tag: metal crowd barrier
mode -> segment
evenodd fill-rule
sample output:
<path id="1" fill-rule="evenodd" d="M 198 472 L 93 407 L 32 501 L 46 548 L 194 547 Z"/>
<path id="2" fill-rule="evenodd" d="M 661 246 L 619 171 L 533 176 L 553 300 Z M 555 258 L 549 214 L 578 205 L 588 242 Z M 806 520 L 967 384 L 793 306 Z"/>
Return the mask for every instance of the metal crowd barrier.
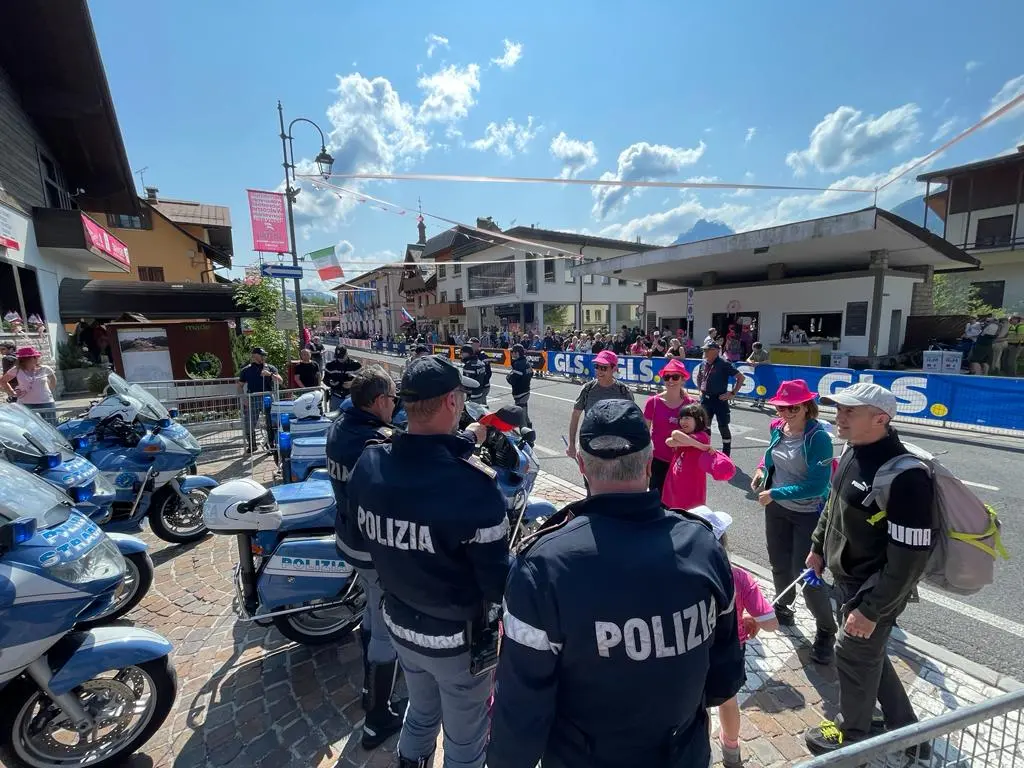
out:
<path id="1" fill-rule="evenodd" d="M 862 766 L 880 767 L 918 765 L 933 768 L 1005 768 L 1024 764 L 1024 745 L 1021 741 L 1022 721 L 1024 717 L 1024 690 L 1018 690 L 981 703 L 957 710 L 844 747 L 834 752 L 801 763 L 795 768 L 858 768 Z M 907 750 L 927 743 L 932 750 L 931 759 L 908 759 Z"/>

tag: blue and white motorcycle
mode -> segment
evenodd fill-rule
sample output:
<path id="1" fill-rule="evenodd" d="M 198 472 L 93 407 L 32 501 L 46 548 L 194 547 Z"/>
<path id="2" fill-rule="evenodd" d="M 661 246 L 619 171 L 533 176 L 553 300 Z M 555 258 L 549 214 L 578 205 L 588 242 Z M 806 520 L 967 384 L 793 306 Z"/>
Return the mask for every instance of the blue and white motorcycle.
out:
<path id="1" fill-rule="evenodd" d="M 6 462 L 0 462 L 0 692 L 4 703 L 0 710 L 0 764 L 30 768 L 111 768 L 121 764 L 156 732 L 171 711 L 177 692 L 176 676 L 170 661 L 171 643 L 156 633 L 135 627 L 102 627 L 87 631 L 76 630 L 108 608 L 125 574 L 125 562 L 115 545 L 94 522 L 75 511 L 66 495 Z"/>
<path id="2" fill-rule="evenodd" d="M 139 530 L 143 516 L 147 517 L 154 533 L 163 540 L 173 543 L 188 543 L 202 539 L 208 533 L 202 517 L 202 507 L 210 489 L 218 485 L 215 479 L 200 475 L 188 475 L 203 450 L 188 429 L 173 420 L 170 412 L 149 392 L 111 372 L 107 385 L 112 392 L 90 408 L 84 419 L 69 420 L 57 427 L 67 439 L 83 438 L 87 440 L 85 455 L 113 485 L 116 493 L 110 525 L 129 530 Z"/>
<path id="3" fill-rule="evenodd" d="M 116 495 L 114 489 L 93 464 L 75 453 L 72 446 L 54 427 L 24 406 L 13 404 L 0 405 L 0 454 L 3 458 L 62 491 L 74 502 L 77 511 L 84 514 L 101 527 L 110 520 L 112 503 Z M 148 592 L 154 577 L 154 565 L 147 551 L 149 545 L 135 536 L 107 532 L 125 559 L 125 577 L 108 609 L 90 620 L 90 626 L 120 618 L 134 608 Z"/>

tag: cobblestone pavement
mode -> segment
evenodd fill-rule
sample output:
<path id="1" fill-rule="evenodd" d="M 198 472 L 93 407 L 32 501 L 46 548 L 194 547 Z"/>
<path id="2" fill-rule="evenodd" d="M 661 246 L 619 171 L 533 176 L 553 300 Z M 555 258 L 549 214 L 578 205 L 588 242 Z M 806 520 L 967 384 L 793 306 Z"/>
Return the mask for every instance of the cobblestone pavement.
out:
<path id="1" fill-rule="evenodd" d="M 206 768 L 210 766 L 271 766 L 275 768 L 386 766 L 393 764 L 395 738 L 372 754 L 359 748 L 361 665 L 356 641 L 324 647 L 303 647 L 289 642 L 273 629 L 237 622 L 232 607 L 233 538 L 212 536 L 192 546 L 171 546 L 146 533 L 158 574 L 150 594 L 127 619 L 161 633 L 172 641 L 180 688 L 175 708 L 158 734 L 127 764 L 136 768 Z M 747 646 L 747 684 L 741 696 L 743 713 L 742 744 L 748 767 L 789 765 L 808 756 L 801 737 L 805 728 L 835 714 L 838 688 L 833 669 L 816 666 L 807 659 L 814 626 L 808 613 L 800 607 L 797 628 L 761 636 Z M 893 658 L 922 718 L 995 696 L 1000 692 L 957 670 L 927 657 L 907 655 Z M 563 504 L 583 494 L 579 487 L 543 473 L 535 493 Z M 247 461 L 202 468 L 225 479 L 247 473 L 267 482 L 274 480 L 273 465 L 264 460 L 252 472 Z"/>

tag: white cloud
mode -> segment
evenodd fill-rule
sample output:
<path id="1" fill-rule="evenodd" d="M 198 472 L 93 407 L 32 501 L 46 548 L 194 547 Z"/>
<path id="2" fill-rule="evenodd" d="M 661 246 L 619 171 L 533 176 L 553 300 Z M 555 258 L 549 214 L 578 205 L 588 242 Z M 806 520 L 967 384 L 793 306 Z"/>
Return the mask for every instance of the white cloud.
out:
<path id="1" fill-rule="evenodd" d="M 756 190 L 748 189 L 738 189 L 730 194 L 734 197 L 748 197 L 753 196 Z M 750 184 L 754 183 L 755 178 L 755 174 L 749 171 L 745 171 L 742 183 Z"/>
<path id="2" fill-rule="evenodd" d="M 757 131 L 757 127 L 748 127 L 746 133 L 744 141 L 745 144 L 750 143 L 756 135 Z"/>
<path id="3" fill-rule="evenodd" d="M 716 176 L 706 176 L 701 175 L 697 176 L 689 177 L 683 181 L 690 183 L 701 184 L 716 183 L 720 181 L 720 178 Z"/>
<path id="4" fill-rule="evenodd" d="M 452 65 L 445 67 L 433 74 L 420 77 L 416 83 L 424 92 L 424 98 L 419 108 L 418 119 L 422 122 L 453 122 L 465 118 L 476 102 L 476 93 L 480 91 L 479 68 L 478 64 L 470 64 L 463 68 Z"/>
<path id="5" fill-rule="evenodd" d="M 371 79 L 355 73 L 338 77 L 335 102 L 328 107 L 328 148 L 335 160 L 333 171 L 338 172 L 388 173 L 406 166 L 429 150 L 428 136 L 415 120 L 413 107 L 402 100 L 390 81 L 382 77 Z M 302 238 L 308 238 L 312 229 L 332 229 L 356 203 L 349 197 L 341 197 L 330 191 L 314 189 L 312 185 L 301 180 L 298 185 L 302 190 L 295 203 L 296 219 Z M 317 173 L 311 160 L 306 158 L 297 162 L 297 173 Z M 302 146 L 313 145 L 314 141 L 304 136 Z M 345 186 L 359 186 L 348 181 Z"/>
<path id="6" fill-rule="evenodd" d="M 990 102 L 990 108 L 986 113 L 986 115 L 1021 95 L 1024 94 L 1024 73 L 1007 81 L 997 93 L 992 98 Z M 1007 114 L 1020 114 L 1024 109 L 1024 103 L 1016 107 Z"/>
<path id="7" fill-rule="evenodd" d="M 470 143 L 471 148 L 481 151 L 493 150 L 502 157 L 513 158 L 515 154 L 524 152 L 531 141 L 536 137 L 538 129 L 534 127 L 534 117 L 529 115 L 526 124 L 518 124 L 511 117 L 501 124 L 492 122 L 487 125 L 483 137 Z"/>
<path id="8" fill-rule="evenodd" d="M 575 178 L 583 171 L 592 167 L 598 162 L 598 154 L 594 142 L 570 138 L 562 131 L 552 139 L 549 149 L 551 155 L 561 163 L 562 167 L 559 178 Z"/>
<path id="9" fill-rule="evenodd" d="M 512 42 L 507 39 L 503 39 L 504 50 L 503 54 L 499 57 L 490 60 L 491 62 L 504 70 L 510 69 L 515 66 L 522 56 L 523 44 L 516 42 Z"/>
<path id="10" fill-rule="evenodd" d="M 683 167 L 694 164 L 701 158 L 706 148 L 705 143 L 701 140 L 696 148 L 676 148 L 665 145 L 653 145 L 646 142 L 638 142 L 624 149 L 618 157 L 616 173 L 604 172 L 600 178 L 604 180 L 636 181 L 661 179 L 678 173 Z M 637 192 L 626 187 L 616 186 L 602 186 L 591 189 L 595 200 L 592 211 L 594 218 L 601 220 L 611 211 L 619 205 L 624 203 Z"/>
<path id="11" fill-rule="evenodd" d="M 982 65 L 980 61 L 970 60 L 965 63 L 964 67 L 966 72 L 968 73 L 972 72 Z"/>
<path id="12" fill-rule="evenodd" d="M 826 116 L 811 132 L 809 145 L 806 149 L 789 152 L 785 161 L 799 177 L 812 167 L 823 172 L 842 172 L 882 153 L 906 149 L 919 138 L 918 115 L 921 109 L 915 104 L 909 103 L 877 116 L 864 116 L 862 112 L 849 106 L 841 106 Z"/>
<path id="13" fill-rule="evenodd" d="M 670 244 L 676 240 L 680 234 L 689 230 L 700 219 L 726 221 L 743 215 L 749 210 L 744 206 L 729 204 L 710 208 L 703 205 L 695 198 L 688 198 L 683 202 L 668 210 L 634 218 L 624 223 L 606 226 L 597 233 L 601 236 L 633 241 L 639 236 L 643 242 L 664 245 Z"/>
<path id="14" fill-rule="evenodd" d="M 952 133 L 953 129 L 960 120 L 956 117 L 951 117 L 943 122 L 936 130 L 931 139 L 932 142 L 936 142 L 948 135 Z"/>
<path id="15" fill-rule="evenodd" d="M 431 58 L 436 50 L 440 48 L 449 49 L 449 40 L 445 37 L 434 33 L 430 33 L 426 37 L 425 41 L 427 45 L 427 49 L 426 54 L 428 58 Z"/>

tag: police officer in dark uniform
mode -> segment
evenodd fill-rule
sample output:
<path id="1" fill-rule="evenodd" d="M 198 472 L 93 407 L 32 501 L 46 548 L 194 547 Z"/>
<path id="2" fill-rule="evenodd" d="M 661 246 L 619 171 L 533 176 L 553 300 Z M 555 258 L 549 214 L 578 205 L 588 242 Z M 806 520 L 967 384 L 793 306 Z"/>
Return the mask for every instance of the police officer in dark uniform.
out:
<path id="1" fill-rule="evenodd" d="M 249 453 L 254 453 L 256 449 L 256 430 L 262 413 L 264 420 L 269 449 L 273 449 L 276 444 L 276 426 L 272 417 L 270 405 L 264 403 L 264 394 L 273 392 L 275 387 L 281 384 L 283 380 L 276 367 L 265 362 L 266 350 L 260 347 L 253 347 L 250 353 L 251 361 L 239 371 L 237 384 L 242 396 L 242 426 L 246 441 L 246 448 Z"/>
<path id="2" fill-rule="evenodd" d="M 525 543 L 511 569 L 505 593 L 504 636 L 497 672 L 488 768 L 533 768 L 541 758 L 545 768 L 697 767 L 710 765 L 708 709 L 736 695 L 744 680 L 743 656 L 738 640 L 731 566 L 708 524 L 695 516 L 663 509 L 658 493 L 647 491 L 653 447 L 641 410 L 630 400 L 606 400 L 593 405 L 582 423 L 577 461 L 589 484 L 591 496 L 567 507 Z"/>
<path id="3" fill-rule="evenodd" d="M 467 377 L 474 380 L 479 385 L 468 395 L 471 401 L 486 406 L 490 387 L 490 381 L 492 373 L 490 363 L 480 352 L 476 351 L 473 344 L 466 344 L 461 347 L 461 360 L 463 364 L 463 374 Z"/>
<path id="4" fill-rule="evenodd" d="M 693 379 L 701 395 L 701 405 L 708 414 L 709 420 L 715 419 L 722 439 L 722 452 L 727 455 L 731 455 L 732 439 L 730 427 L 731 413 L 730 402 L 740 390 L 745 379 L 744 375 L 731 363 L 720 356 L 720 345 L 716 342 L 712 341 L 704 344 L 704 358 L 695 370 Z M 734 380 L 732 389 L 728 388 L 730 379 Z"/>
<path id="5" fill-rule="evenodd" d="M 405 702 L 391 702 L 397 667 L 397 657 L 389 635 L 382 621 L 380 607 L 383 594 L 369 554 L 360 537 L 353 537 L 347 524 L 347 482 L 354 466 L 369 441 L 387 439 L 391 436 L 389 424 L 394 412 L 397 388 L 390 376 L 377 364 L 360 369 L 353 377 L 349 390 L 353 407 L 343 412 L 328 430 L 326 446 L 327 464 L 340 513 L 336 524 L 338 549 L 344 559 L 356 568 L 366 594 L 366 612 L 360 631 L 363 648 L 364 674 L 362 706 L 366 713 L 361 743 L 364 749 L 374 749 L 401 729 Z"/>
<path id="6" fill-rule="evenodd" d="M 323 381 L 330 389 L 330 409 L 333 411 L 337 410 L 348 395 L 348 390 L 355 372 L 361 368 L 361 364 L 349 356 L 346 347 L 339 344 L 335 349 L 333 360 L 326 364 L 323 375 Z"/>
<path id="7" fill-rule="evenodd" d="M 412 360 L 401 381 L 401 396 L 408 415 L 408 432 L 396 434 L 391 443 L 367 446 L 347 482 L 348 518 L 370 553 L 385 592 L 382 618 L 392 637 L 405 677 L 410 700 L 397 747 L 402 768 L 430 765 L 438 732 L 443 722 L 445 766 L 483 766 L 485 757 L 491 674 L 473 674 L 470 642 L 487 618 L 489 605 L 501 602 L 509 566 L 508 521 L 505 501 L 494 481 L 494 472 L 474 458 L 472 440 L 454 433 L 464 408 L 467 391 L 477 388 L 477 381 L 464 377 L 453 363 L 437 355 Z"/>

